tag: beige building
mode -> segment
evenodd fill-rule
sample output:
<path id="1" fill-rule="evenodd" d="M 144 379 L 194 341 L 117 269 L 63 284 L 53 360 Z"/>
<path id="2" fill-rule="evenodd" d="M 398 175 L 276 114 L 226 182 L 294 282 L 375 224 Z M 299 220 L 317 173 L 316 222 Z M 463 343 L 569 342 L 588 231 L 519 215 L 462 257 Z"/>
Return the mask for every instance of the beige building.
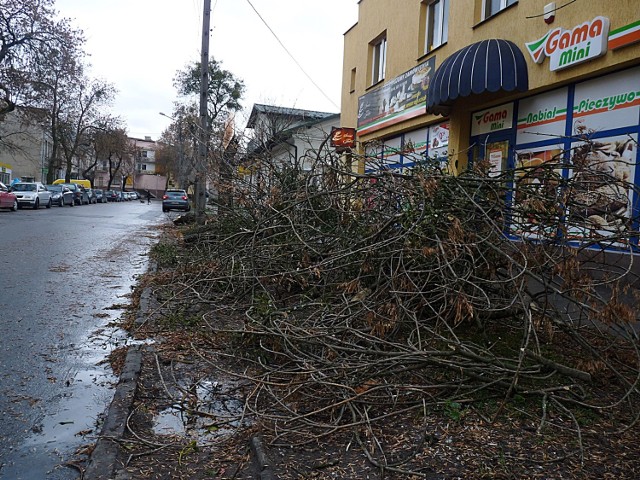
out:
<path id="1" fill-rule="evenodd" d="M 384 168 L 408 172 L 416 163 L 431 159 L 457 174 L 471 165 L 484 167 L 491 177 L 516 172 L 513 195 L 506 200 L 515 206 L 519 199 L 518 185 L 524 173 L 550 161 L 557 174 L 569 179 L 575 172 L 573 165 L 588 163 L 613 178 L 600 186 L 583 183 L 584 201 L 600 202 L 566 214 L 581 216 L 580 224 L 565 235 L 578 239 L 613 234 L 620 228 L 633 228 L 640 212 L 640 195 L 628 183 L 639 185 L 638 144 L 640 133 L 640 5 L 639 0 L 567 0 L 552 2 L 545 0 L 359 0 L 359 21 L 345 33 L 341 125 L 357 129 L 357 150 L 365 155 L 358 168 L 367 172 Z M 537 227 L 523 219 L 509 227 L 517 234 L 527 234 Z"/>
<path id="2" fill-rule="evenodd" d="M 403 166 L 402 147 L 408 145 L 430 157 L 448 155 L 452 167 L 459 172 L 471 161 L 489 157 L 497 170 L 513 162 L 515 152 L 557 143 L 560 137 L 575 134 L 576 128 L 585 129 L 602 138 L 630 135 L 637 140 L 640 92 L 640 6 L 637 0 L 582 0 L 578 1 L 516 0 L 360 0 L 358 22 L 345 34 L 341 126 L 357 128 L 359 147 L 394 167 Z M 570 149 L 570 140 L 565 137 L 560 148 Z"/>
<path id="3" fill-rule="evenodd" d="M 46 182 L 49 160 L 51 153 L 51 140 L 47 130 L 47 125 L 43 123 L 43 119 L 41 113 L 37 111 L 31 111 L 19 107 L 16 111 L 6 114 L 0 122 L 0 181 L 8 185 L 15 179 L 25 179 Z"/>

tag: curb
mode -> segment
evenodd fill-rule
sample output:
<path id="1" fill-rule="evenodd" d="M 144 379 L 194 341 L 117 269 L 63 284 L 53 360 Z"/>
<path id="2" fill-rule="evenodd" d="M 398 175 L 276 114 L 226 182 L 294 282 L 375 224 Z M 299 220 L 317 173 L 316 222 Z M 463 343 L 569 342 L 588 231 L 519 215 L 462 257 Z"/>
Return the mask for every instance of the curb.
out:
<path id="1" fill-rule="evenodd" d="M 116 464 L 119 450 L 119 445 L 116 440 L 122 438 L 125 432 L 126 424 L 137 387 L 137 380 L 140 373 L 142 362 L 142 348 L 138 344 L 129 348 L 123 369 L 110 406 L 100 435 L 92 452 L 83 476 L 85 480 L 113 480 L 117 466 Z"/>
<path id="2" fill-rule="evenodd" d="M 255 458 L 255 463 L 258 470 L 258 480 L 276 480 L 277 478 L 274 473 L 271 462 L 268 457 L 262 439 L 259 437 L 255 436 L 251 438 L 250 446 Z"/>
<path id="3" fill-rule="evenodd" d="M 140 345 L 133 345 L 129 347 L 122 371 L 111 403 L 107 412 L 103 428 L 89 459 L 82 480 L 127 480 L 130 476 L 123 471 L 117 472 L 118 466 L 117 461 L 120 447 L 116 440 L 122 439 L 125 433 L 126 423 L 132 407 L 142 366 L 142 356 L 144 347 Z M 141 293 L 139 306 L 135 322 L 139 327 L 144 321 L 144 312 L 149 311 L 152 298 L 152 292 L 150 288 L 144 288 Z M 152 261 L 148 269 L 155 270 L 157 266 Z"/>

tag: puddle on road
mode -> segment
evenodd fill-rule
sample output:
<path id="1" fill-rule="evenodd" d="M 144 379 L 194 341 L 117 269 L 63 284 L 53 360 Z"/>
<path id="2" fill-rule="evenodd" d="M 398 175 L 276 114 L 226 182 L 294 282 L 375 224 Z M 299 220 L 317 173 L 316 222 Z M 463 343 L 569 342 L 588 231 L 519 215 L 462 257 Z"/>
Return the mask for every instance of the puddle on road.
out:
<path id="1" fill-rule="evenodd" d="M 230 396 L 227 392 L 237 387 L 233 385 L 222 385 L 216 381 L 202 380 L 194 384 L 182 387 L 182 392 L 191 392 L 181 403 L 172 405 L 156 414 L 153 419 L 153 432 L 158 435 L 173 435 L 187 437 L 196 440 L 200 445 L 214 442 L 225 436 L 231 435 L 244 421 L 245 425 L 248 421 L 243 418 L 243 403 L 239 400 Z"/>

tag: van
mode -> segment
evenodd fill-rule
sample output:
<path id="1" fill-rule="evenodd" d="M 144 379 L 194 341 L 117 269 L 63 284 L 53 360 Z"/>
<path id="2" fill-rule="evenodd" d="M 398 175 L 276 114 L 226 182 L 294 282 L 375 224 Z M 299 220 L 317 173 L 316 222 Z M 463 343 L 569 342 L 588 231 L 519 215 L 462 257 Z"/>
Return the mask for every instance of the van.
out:
<path id="1" fill-rule="evenodd" d="M 82 179 L 71 179 L 69 183 L 77 184 L 82 186 L 86 189 L 92 189 L 90 180 Z M 63 179 L 58 179 L 52 182 L 55 186 L 55 184 L 68 183 Z"/>

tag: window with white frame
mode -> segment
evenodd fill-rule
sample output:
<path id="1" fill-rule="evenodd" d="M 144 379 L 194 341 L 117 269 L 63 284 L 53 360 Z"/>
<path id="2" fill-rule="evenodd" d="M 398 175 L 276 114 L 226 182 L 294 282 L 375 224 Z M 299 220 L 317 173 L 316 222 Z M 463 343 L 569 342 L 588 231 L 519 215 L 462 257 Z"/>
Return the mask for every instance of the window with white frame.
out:
<path id="1" fill-rule="evenodd" d="M 386 33 L 370 44 L 372 48 L 371 47 L 372 56 L 371 60 L 372 72 L 372 84 L 378 83 L 380 81 L 384 80 L 385 76 L 386 63 L 387 43 Z"/>
<path id="2" fill-rule="evenodd" d="M 484 0 L 484 11 L 483 18 L 485 19 L 495 14 L 509 6 L 518 2 L 518 0 Z"/>
<path id="3" fill-rule="evenodd" d="M 447 42 L 448 38 L 449 4 L 449 0 L 428 0 L 423 3 L 426 7 L 425 49 L 424 52 L 427 53 Z"/>

